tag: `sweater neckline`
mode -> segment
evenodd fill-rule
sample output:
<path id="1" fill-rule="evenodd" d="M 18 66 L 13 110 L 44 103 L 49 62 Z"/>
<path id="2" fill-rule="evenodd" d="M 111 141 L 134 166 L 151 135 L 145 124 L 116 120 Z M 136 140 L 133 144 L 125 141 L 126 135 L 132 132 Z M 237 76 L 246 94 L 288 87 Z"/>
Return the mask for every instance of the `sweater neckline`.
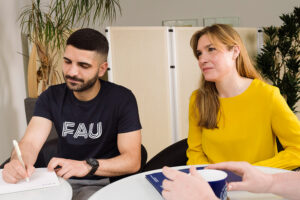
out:
<path id="1" fill-rule="evenodd" d="M 242 92 L 242 93 L 232 97 L 219 97 L 220 101 L 224 101 L 238 99 L 243 97 L 250 93 L 250 92 L 258 80 L 257 79 L 253 79 L 253 80 L 245 91 Z"/>

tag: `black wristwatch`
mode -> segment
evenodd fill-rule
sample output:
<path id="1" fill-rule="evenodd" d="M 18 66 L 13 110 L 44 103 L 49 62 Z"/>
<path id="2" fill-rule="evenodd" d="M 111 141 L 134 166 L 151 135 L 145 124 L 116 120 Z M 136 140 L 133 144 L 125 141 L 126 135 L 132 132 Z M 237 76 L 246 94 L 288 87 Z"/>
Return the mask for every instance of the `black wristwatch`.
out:
<path id="1" fill-rule="evenodd" d="M 86 158 L 86 163 L 88 164 L 92 167 L 90 171 L 87 175 L 88 176 L 94 175 L 94 174 L 97 170 L 99 166 L 99 164 L 98 160 L 97 160 L 93 158 L 88 158 L 87 160 Z"/>

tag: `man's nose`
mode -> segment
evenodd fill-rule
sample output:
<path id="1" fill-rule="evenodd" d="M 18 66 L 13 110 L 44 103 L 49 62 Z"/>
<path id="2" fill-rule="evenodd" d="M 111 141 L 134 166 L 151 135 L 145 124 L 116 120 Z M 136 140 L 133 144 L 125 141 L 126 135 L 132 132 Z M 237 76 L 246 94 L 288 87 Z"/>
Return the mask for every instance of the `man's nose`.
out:
<path id="1" fill-rule="evenodd" d="M 78 67 L 76 65 L 72 64 L 69 69 L 68 71 L 68 75 L 70 76 L 74 76 L 78 75 Z"/>

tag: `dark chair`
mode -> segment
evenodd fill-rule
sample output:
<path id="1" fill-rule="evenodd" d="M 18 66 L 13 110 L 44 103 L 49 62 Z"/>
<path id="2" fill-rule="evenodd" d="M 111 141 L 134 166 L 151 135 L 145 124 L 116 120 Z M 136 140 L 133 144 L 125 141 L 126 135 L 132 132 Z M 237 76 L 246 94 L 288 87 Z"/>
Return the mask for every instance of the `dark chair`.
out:
<path id="1" fill-rule="evenodd" d="M 186 163 L 188 159 L 186 155 L 186 151 L 188 147 L 187 140 L 188 139 L 184 139 L 182 140 L 177 142 L 171 145 L 164 149 L 156 155 L 149 161 L 146 164 L 143 170 L 143 172 L 157 169 L 161 169 L 162 167 L 167 166 L 171 167 L 178 166 L 186 165 Z M 282 151 L 284 149 L 281 144 L 277 137 L 276 139 L 278 151 L 278 152 Z M 300 170 L 300 167 L 295 169 L 292 171 L 296 171 Z"/>
<path id="2" fill-rule="evenodd" d="M 53 139 L 46 142 L 41 149 L 40 153 L 38 155 L 37 160 L 34 166 L 37 168 L 43 167 L 47 167 L 48 164 L 52 157 L 55 157 L 57 154 L 57 145 L 58 139 Z M 9 158 L 3 162 L 0 166 L 0 169 L 3 169 L 4 165 L 10 161 L 10 158 Z"/>
<path id="3" fill-rule="evenodd" d="M 281 150 L 285 150 L 284 149 L 277 136 L 276 138 L 277 148 L 278 152 L 283 151 Z"/>
<path id="4" fill-rule="evenodd" d="M 150 160 L 148 161 L 143 169 L 143 171 L 148 171 L 158 169 L 160 169 L 165 166 L 169 166 L 169 167 L 186 165 L 187 160 L 186 151 L 188 147 L 187 140 L 188 139 L 184 139 L 182 140 L 177 142 L 171 145 L 164 149 L 156 155 Z"/>
<path id="5" fill-rule="evenodd" d="M 31 119 L 33 115 L 35 104 L 37 100 L 37 98 L 26 98 L 24 101 L 25 109 L 27 124 L 28 124 Z M 52 128 L 50 133 L 47 139 L 47 141 L 49 141 L 58 137 L 54 125 L 52 125 Z"/>

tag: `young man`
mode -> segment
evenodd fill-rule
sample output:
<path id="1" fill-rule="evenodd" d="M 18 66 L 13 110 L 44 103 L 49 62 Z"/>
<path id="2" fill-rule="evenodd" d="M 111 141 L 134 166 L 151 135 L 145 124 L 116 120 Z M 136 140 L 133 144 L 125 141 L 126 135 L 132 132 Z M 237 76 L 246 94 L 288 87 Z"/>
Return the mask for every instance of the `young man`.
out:
<path id="1" fill-rule="evenodd" d="M 136 172 L 140 169 L 141 151 L 141 128 L 136 100 L 131 91 L 121 86 L 98 79 L 105 74 L 107 67 L 108 42 L 102 34 L 92 29 L 80 29 L 72 34 L 68 39 L 64 55 L 63 74 L 66 83 L 50 87 L 40 95 L 36 103 L 34 115 L 29 124 L 25 134 L 19 144 L 26 167 L 26 171 L 17 158 L 15 151 L 12 153 L 10 162 L 4 166 L 3 177 L 6 182 L 15 183 L 26 177 L 30 177 L 34 171 L 34 164 L 41 148 L 49 134 L 53 122 L 58 134 L 58 157 L 52 158 L 48 165 L 48 170 L 55 170 L 57 175 L 65 179 L 74 178 L 70 181 L 73 187 L 74 197 L 77 192 L 81 199 L 85 199 L 94 192 L 98 190 L 100 185 L 108 184 L 106 177 L 123 175 Z M 85 180 L 75 180 L 80 177 Z"/>

